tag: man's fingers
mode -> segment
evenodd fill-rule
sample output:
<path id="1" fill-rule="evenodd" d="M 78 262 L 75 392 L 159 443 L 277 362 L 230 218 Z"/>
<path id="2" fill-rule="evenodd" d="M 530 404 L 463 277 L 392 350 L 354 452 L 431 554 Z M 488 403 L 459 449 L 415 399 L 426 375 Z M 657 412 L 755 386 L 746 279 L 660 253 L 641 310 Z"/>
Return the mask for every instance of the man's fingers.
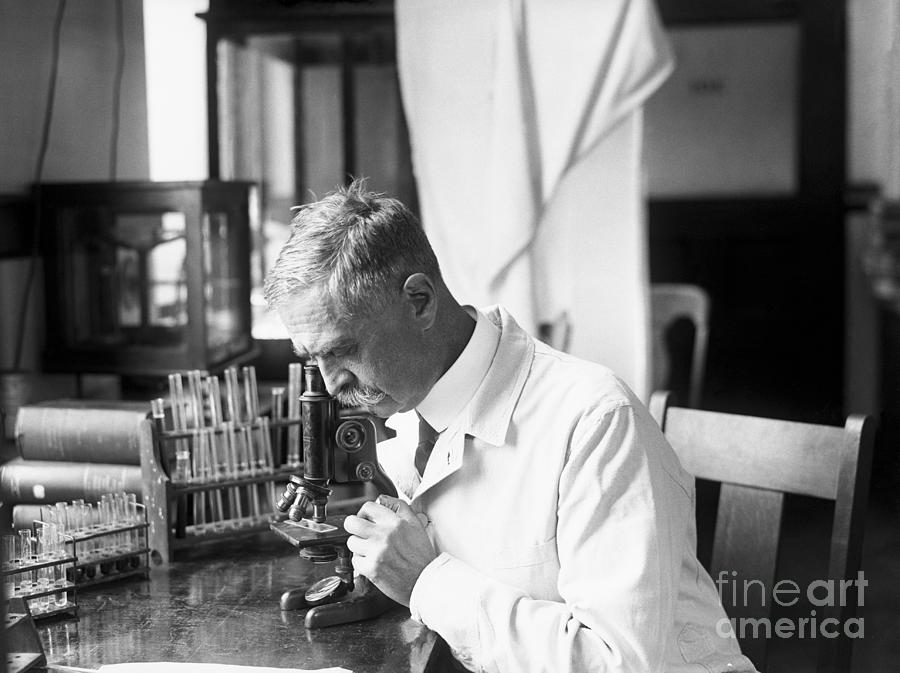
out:
<path id="1" fill-rule="evenodd" d="M 384 495 L 379 495 L 376 502 L 396 513 L 400 518 L 410 522 L 420 522 L 421 520 L 412 509 L 409 504 L 398 498 Z"/>
<path id="2" fill-rule="evenodd" d="M 376 498 L 375 502 L 380 505 L 396 513 L 404 503 L 398 498 L 382 494 Z"/>
<path id="3" fill-rule="evenodd" d="M 351 535 L 346 542 L 348 548 L 353 554 L 355 556 L 366 556 L 367 547 L 365 539 Z"/>
<path id="4" fill-rule="evenodd" d="M 353 567 L 356 572 L 370 579 L 372 579 L 374 569 L 370 560 L 366 557 L 359 554 L 354 554 L 351 561 Z"/>
<path id="5" fill-rule="evenodd" d="M 358 512 L 357 516 L 370 521 L 376 524 L 381 524 L 386 523 L 395 518 L 394 511 L 375 501 L 368 501 L 363 504 Z"/>
<path id="6" fill-rule="evenodd" d="M 366 538 L 370 537 L 374 528 L 372 521 L 360 516 L 352 515 L 348 515 L 344 521 L 343 526 L 345 530 L 352 535 L 362 538 Z"/>

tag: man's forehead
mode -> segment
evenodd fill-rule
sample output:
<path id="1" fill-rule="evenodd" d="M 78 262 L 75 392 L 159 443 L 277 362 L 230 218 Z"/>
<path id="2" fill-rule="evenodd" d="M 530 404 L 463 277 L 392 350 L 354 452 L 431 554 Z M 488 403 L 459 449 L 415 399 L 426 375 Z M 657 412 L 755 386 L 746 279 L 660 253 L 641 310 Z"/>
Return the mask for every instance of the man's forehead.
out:
<path id="1" fill-rule="evenodd" d="M 373 327 L 369 318 L 362 316 L 351 317 L 337 308 L 337 303 L 328 293 L 321 290 L 314 289 L 307 292 L 296 294 L 279 306 L 278 312 L 287 330 L 293 344 L 295 353 L 303 359 L 325 354 L 343 347 L 359 344 Z"/>

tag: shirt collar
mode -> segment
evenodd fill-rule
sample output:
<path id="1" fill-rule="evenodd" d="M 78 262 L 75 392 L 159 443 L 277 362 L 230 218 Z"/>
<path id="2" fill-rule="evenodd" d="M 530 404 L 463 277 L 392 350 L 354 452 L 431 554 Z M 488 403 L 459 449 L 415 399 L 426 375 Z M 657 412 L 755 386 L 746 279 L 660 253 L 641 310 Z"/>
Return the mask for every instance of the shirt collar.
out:
<path id="1" fill-rule="evenodd" d="M 474 395 L 489 369 L 500 340 L 500 329 L 482 313 L 470 306 L 465 306 L 467 313 L 476 320 L 475 328 L 468 343 L 457 359 L 432 388 L 416 409 L 420 416 L 432 427 L 439 432 L 443 431 L 460 415 Z"/>
<path id="2" fill-rule="evenodd" d="M 488 321 L 500 330 L 500 339 L 495 356 L 480 386 L 469 402 L 464 422 L 465 432 L 495 446 L 500 446 L 505 443 L 514 411 L 531 370 L 535 351 L 535 340 L 517 324 L 513 317 L 502 307 L 494 306 L 483 310 Z"/>

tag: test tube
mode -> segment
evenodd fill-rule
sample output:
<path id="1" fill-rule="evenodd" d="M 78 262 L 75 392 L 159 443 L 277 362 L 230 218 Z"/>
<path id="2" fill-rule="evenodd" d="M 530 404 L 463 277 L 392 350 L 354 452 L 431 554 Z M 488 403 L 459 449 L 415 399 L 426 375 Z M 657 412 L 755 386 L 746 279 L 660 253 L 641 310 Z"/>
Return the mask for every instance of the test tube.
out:
<path id="1" fill-rule="evenodd" d="M 114 527 L 114 508 L 110 494 L 103 494 L 98 504 L 99 512 L 99 529 L 103 534 L 97 538 L 98 545 L 96 559 L 99 563 L 99 569 L 102 574 L 108 574 L 112 566 L 105 560 L 115 553 L 114 536 L 110 534 Z M 85 571 L 90 579 L 96 572 L 96 566 L 88 566 Z"/>
<path id="2" fill-rule="evenodd" d="M 10 572 L 16 567 L 17 554 L 16 551 L 16 535 L 6 534 L 2 536 L 2 567 L 5 572 L 10 574 L 4 574 L 4 595 L 7 600 L 14 595 L 15 589 L 15 575 Z"/>
<path id="3" fill-rule="evenodd" d="M 259 403 L 256 373 L 255 366 L 244 366 L 242 370 L 244 386 L 244 392 L 246 401 L 247 421 L 253 423 L 259 416 Z"/>
<path id="4" fill-rule="evenodd" d="M 221 433 L 217 433 L 213 428 L 203 428 L 201 432 L 201 442 L 204 446 L 206 458 L 205 469 L 205 484 L 219 481 L 224 478 L 224 451 L 221 442 Z M 224 511 L 221 489 L 213 489 L 208 492 L 210 512 L 210 522 L 214 530 L 219 531 L 224 528 Z M 206 439 L 202 439 L 204 435 Z"/>
<path id="5" fill-rule="evenodd" d="M 21 559 L 21 564 L 23 568 L 33 565 L 36 561 L 33 546 L 33 540 L 30 529 L 24 529 L 19 531 L 19 556 Z M 19 574 L 18 592 L 23 596 L 31 593 L 35 582 L 35 574 L 33 570 L 29 570 Z"/>
<path id="6" fill-rule="evenodd" d="M 182 376 L 180 373 L 170 373 L 168 377 L 169 386 L 172 408 L 173 424 L 176 430 L 182 430 L 186 429 L 186 417 L 185 400 Z"/>
<path id="7" fill-rule="evenodd" d="M 235 437 L 236 474 L 237 478 L 253 474 L 253 465 L 251 457 L 252 438 L 249 426 L 241 426 L 238 430 Z"/>
<path id="8" fill-rule="evenodd" d="M 53 554 L 55 559 L 61 561 L 53 566 L 53 583 L 56 588 L 64 588 L 66 585 L 66 573 L 65 564 L 61 562 L 66 556 L 65 543 L 65 539 L 63 535 L 60 531 L 58 525 L 50 524 L 50 536 L 55 541 Z M 56 607 L 64 607 L 68 601 L 68 595 L 66 591 L 60 591 L 52 595 Z"/>
<path id="9" fill-rule="evenodd" d="M 211 480 L 220 481 L 228 478 L 228 471 L 226 441 L 222 427 L 222 408 L 219 381 L 217 377 L 209 376 L 205 380 L 209 398 L 210 426 L 216 430 L 210 432 L 211 462 L 210 466 Z M 220 491 L 215 491 L 220 510 L 222 500 Z"/>
<path id="10" fill-rule="evenodd" d="M 100 538 L 96 537 L 96 534 L 102 531 L 97 510 L 94 503 L 86 503 L 84 510 L 84 518 L 89 532 L 93 537 L 85 542 L 81 548 L 86 560 L 92 560 L 97 557 L 102 543 Z"/>
<path id="11" fill-rule="evenodd" d="M 224 443 L 227 479 L 236 479 L 238 460 L 236 452 L 237 440 L 233 422 L 229 421 L 222 424 L 222 436 Z M 228 510 L 230 523 L 233 528 L 239 528 L 243 522 L 243 514 L 239 487 L 233 486 L 228 488 Z"/>
<path id="12" fill-rule="evenodd" d="M 258 453 L 260 460 L 260 469 L 265 474 L 272 474 L 274 471 L 274 462 L 273 451 L 271 441 L 271 431 L 269 417 L 261 417 L 258 419 L 259 429 L 258 436 L 260 443 Z"/>
<path id="13" fill-rule="evenodd" d="M 268 417 L 259 417 L 260 428 L 261 448 L 260 453 L 263 459 L 263 471 L 268 474 L 274 473 L 274 460 L 272 447 L 269 421 Z M 261 510 L 267 514 L 262 517 L 271 519 L 274 515 L 272 508 L 277 499 L 276 487 L 274 481 L 268 481 L 262 485 L 265 505 Z"/>
<path id="14" fill-rule="evenodd" d="M 209 395 L 210 423 L 214 430 L 210 430 L 211 461 L 210 466 L 211 480 L 216 481 L 221 481 L 231 478 L 229 473 L 228 434 L 222 423 L 223 419 L 222 412 L 221 394 L 218 377 L 209 376 L 206 380 Z M 222 489 L 216 489 L 210 493 L 213 524 L 213 528 L 220 531 L 226 527 L 224 503 Z M 229 517 L 232 511 L 231 503 L 229 498 Z"/>
<path id="15" fill-rule="evenodd" d="M 137 497 L 135 493 L 126 493 L 126 502 L 129 524 L 131 526 L 137 526 L 142 522 L 137 503 Z M 136 552 L 142 548 L 141 539 L 141 529 L 135 528 L 129 533 L 129 547 L 131 551 Z M 130 558 L 130 563 L 132 567 L 137 567 L 140 563 L 140 558 L 136 555 Z"/>
<path id="16" fill-rule="evenodd" d="M 174 431 L 182 432 L 187 429 L 184 411 L 184 395 L 181 374 L 174 373 L 169 375 L 169 383 Z M 185 439 L 177 439 L 176 444 L 176 463 L 172 481 L 176 484 L 186 484 L 191 480 L 190 467 L 190 443 Z"/>
<path id="17" fill-rule="evenodd" d="M 214 489 L 209 492 L 209 522 L 213 531 L 219 532 L 225 529 L 226 523 L 223 508 L 222 494 L 221 489 Z"/>
<path id="18" fill-rule="evenodd" d="M 210 425 L 217 428 L 223 420 L 221 393 L 219 379 L 214 376 L 209 376 L 206 380 L 207 388 L 210 401 Z"/>
<path id="19" fill-rule="evenodd" d="M 67 507 L 67 503 L 63 502 L 56 502 L 54 506 L 58 517 L 58 524 L 61 528 L 63 532 L 67 532 L 71 533 L 66 511 Z"/>
<path id="20" fill-rule="evenodd" d="M 73 536 L 82 538 L 89 533 L 85 519 L 85 501 L 82 499 L 75 499 L 67 507 L 67 517 L 70 522 Z"/>
<path id="21" fill-rule="evenodd" d="M 272 434 L 270 438 L 273 450 L 273 467 L 280 467 L 284 465 L 286 461 L 283 442 L 284 434 L 281 426 L 277 424 L 272 430 Z M 284 414 L 284 401 L 285 387 L 274 387 L 271 391 L 271 412 L 273 421 L 282 421 Z"/>
<path id="22" fill-rule="evenodd" d="M 50 529 L 48 524 L 37 524 L 37 538 L 36 545 L 38 562 L 43 565 L 53 560 L 55 540 L 50 535 Z M 37 592 L 47 592 L 53 583 L 54 565 L 45 565 L 37 570 Z M 36 599 L 39 612 L 50 610 L 51 596 L 48 592 Z"/>
<path id="23" fill-rule="evenodd" d="M 130 525 L 127 514 L 127 502 L 125 492 L 118 492 L 113 495 L 113 501 L 115 516 L 115 522 L 116 529 L 121 532 L 116 533 L 116 555 L 119 556 L 125 554 L 130 551 L 129 544 L 130 532 L 124 529 Z M 122 572 L 127 564 L 127 559 L 120 558 L 116 560 L 116 569 Z"/>
<path id="24" fill-rule="evenodd" d="M 208 434 L 196 428 L 191 436 L 194 448 L 194 483 L 203 483 L 207 477 L 209 456 Z M 193 530 L 194 534 L 199 535 L 206 534 L 206 501 L 204 492 L 198 491 L 193 494 L 193 519 L 194 523 Z"/>
<path id="25" fill-rule="evenodd" d="M 289 363 L 288 392 L 288 403 L 287 418 L 293 421 L 299 421 L 301 414 L 300 397 L 303 391 L 303 365 L 299 363 Z M 301 427 L 299 423 L 295 422 L 288 427 L 287 440 L 287 465 L 292 469 L 298 469 L 301 465 Z"/>
<path id="26" fill-rule="evenodd" d="M 243 449 L 242 463 L 245 467 L 245 475 L 256 476 L 259 471 L 258 447 L 254 439 L 253 427 L 246 425 L 241 428 L 241 440 L 240 444 Z M 255 525 L 259 522 L 261 513 L 259 502 L 259 491 L 257 482 L 248 485 L 246 489 L 249 509 L 247 520 L 248 525 Z"/>
<path id="27" fill-rule="evenodd" d="M 190 410 L 189 420 L 194 428 L 202 427 L 205 423 L 202 389 L 202 382 L 201 375 L 199 370 L 190 370 L 188 373 L 188 394 L 190 406 Z"/>
<path id="28" fill-rule="evenodd" d="M 226 403 L 229 420 L 236 424 L 242 423 L 242 417 L 241 400 L 236 367 L 230 367 L 225 370 L 224 374 L 226 389 Z"/>

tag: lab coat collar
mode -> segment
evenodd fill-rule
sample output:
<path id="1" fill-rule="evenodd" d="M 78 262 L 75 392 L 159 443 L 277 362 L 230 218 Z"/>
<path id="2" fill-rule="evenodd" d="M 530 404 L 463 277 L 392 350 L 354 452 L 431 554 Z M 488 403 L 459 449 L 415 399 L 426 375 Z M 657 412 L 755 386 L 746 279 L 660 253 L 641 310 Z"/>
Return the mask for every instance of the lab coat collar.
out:
<path id="1" fill-rule="evenodd" d="M 492 307 L 484 311 L 486 317 L 500 329 L 500 341 L 493 360 L 480 385 L 466 407 L 456 420 L 438 437 L 428 462 L 423 479 L 413 494 L 413 501 L 426 491 L 458 470 L 462 466 L 466 435 L 471 435 L 493 446 L 501 446 L 505 443 L 514 410 L 523 389 L 532 364 L 534 353 L 534 343 L 532 337 L 523 330 L 503 307 Z"/>
<path id="2" fill-rule="evenodd" d="M 514 409 L 523 389 L 532 364 L 535 348 L 533 338 L 520 327 L 509 313 L 503 307 L 492 307 L 484 311 L 487 318 L 501 329 L 500 341 L 492 364 L 465 411 L 465 432 L 495 446 L 501 446 L 505 444 Z"/>
<path id="3" fill-rule="evenodd" d="M 425 398 L 416 408 L 417 413 L 437 432 L 443 432 L 458 418 L 472 398 L 485 376 L 495 355 L 500 338 L 500 328 L 482 313 L 467 305 L 465 309 L 468 315 L 475 320 L 474 330 L 467 344 L 457 359 L 437 382 Z"/>

